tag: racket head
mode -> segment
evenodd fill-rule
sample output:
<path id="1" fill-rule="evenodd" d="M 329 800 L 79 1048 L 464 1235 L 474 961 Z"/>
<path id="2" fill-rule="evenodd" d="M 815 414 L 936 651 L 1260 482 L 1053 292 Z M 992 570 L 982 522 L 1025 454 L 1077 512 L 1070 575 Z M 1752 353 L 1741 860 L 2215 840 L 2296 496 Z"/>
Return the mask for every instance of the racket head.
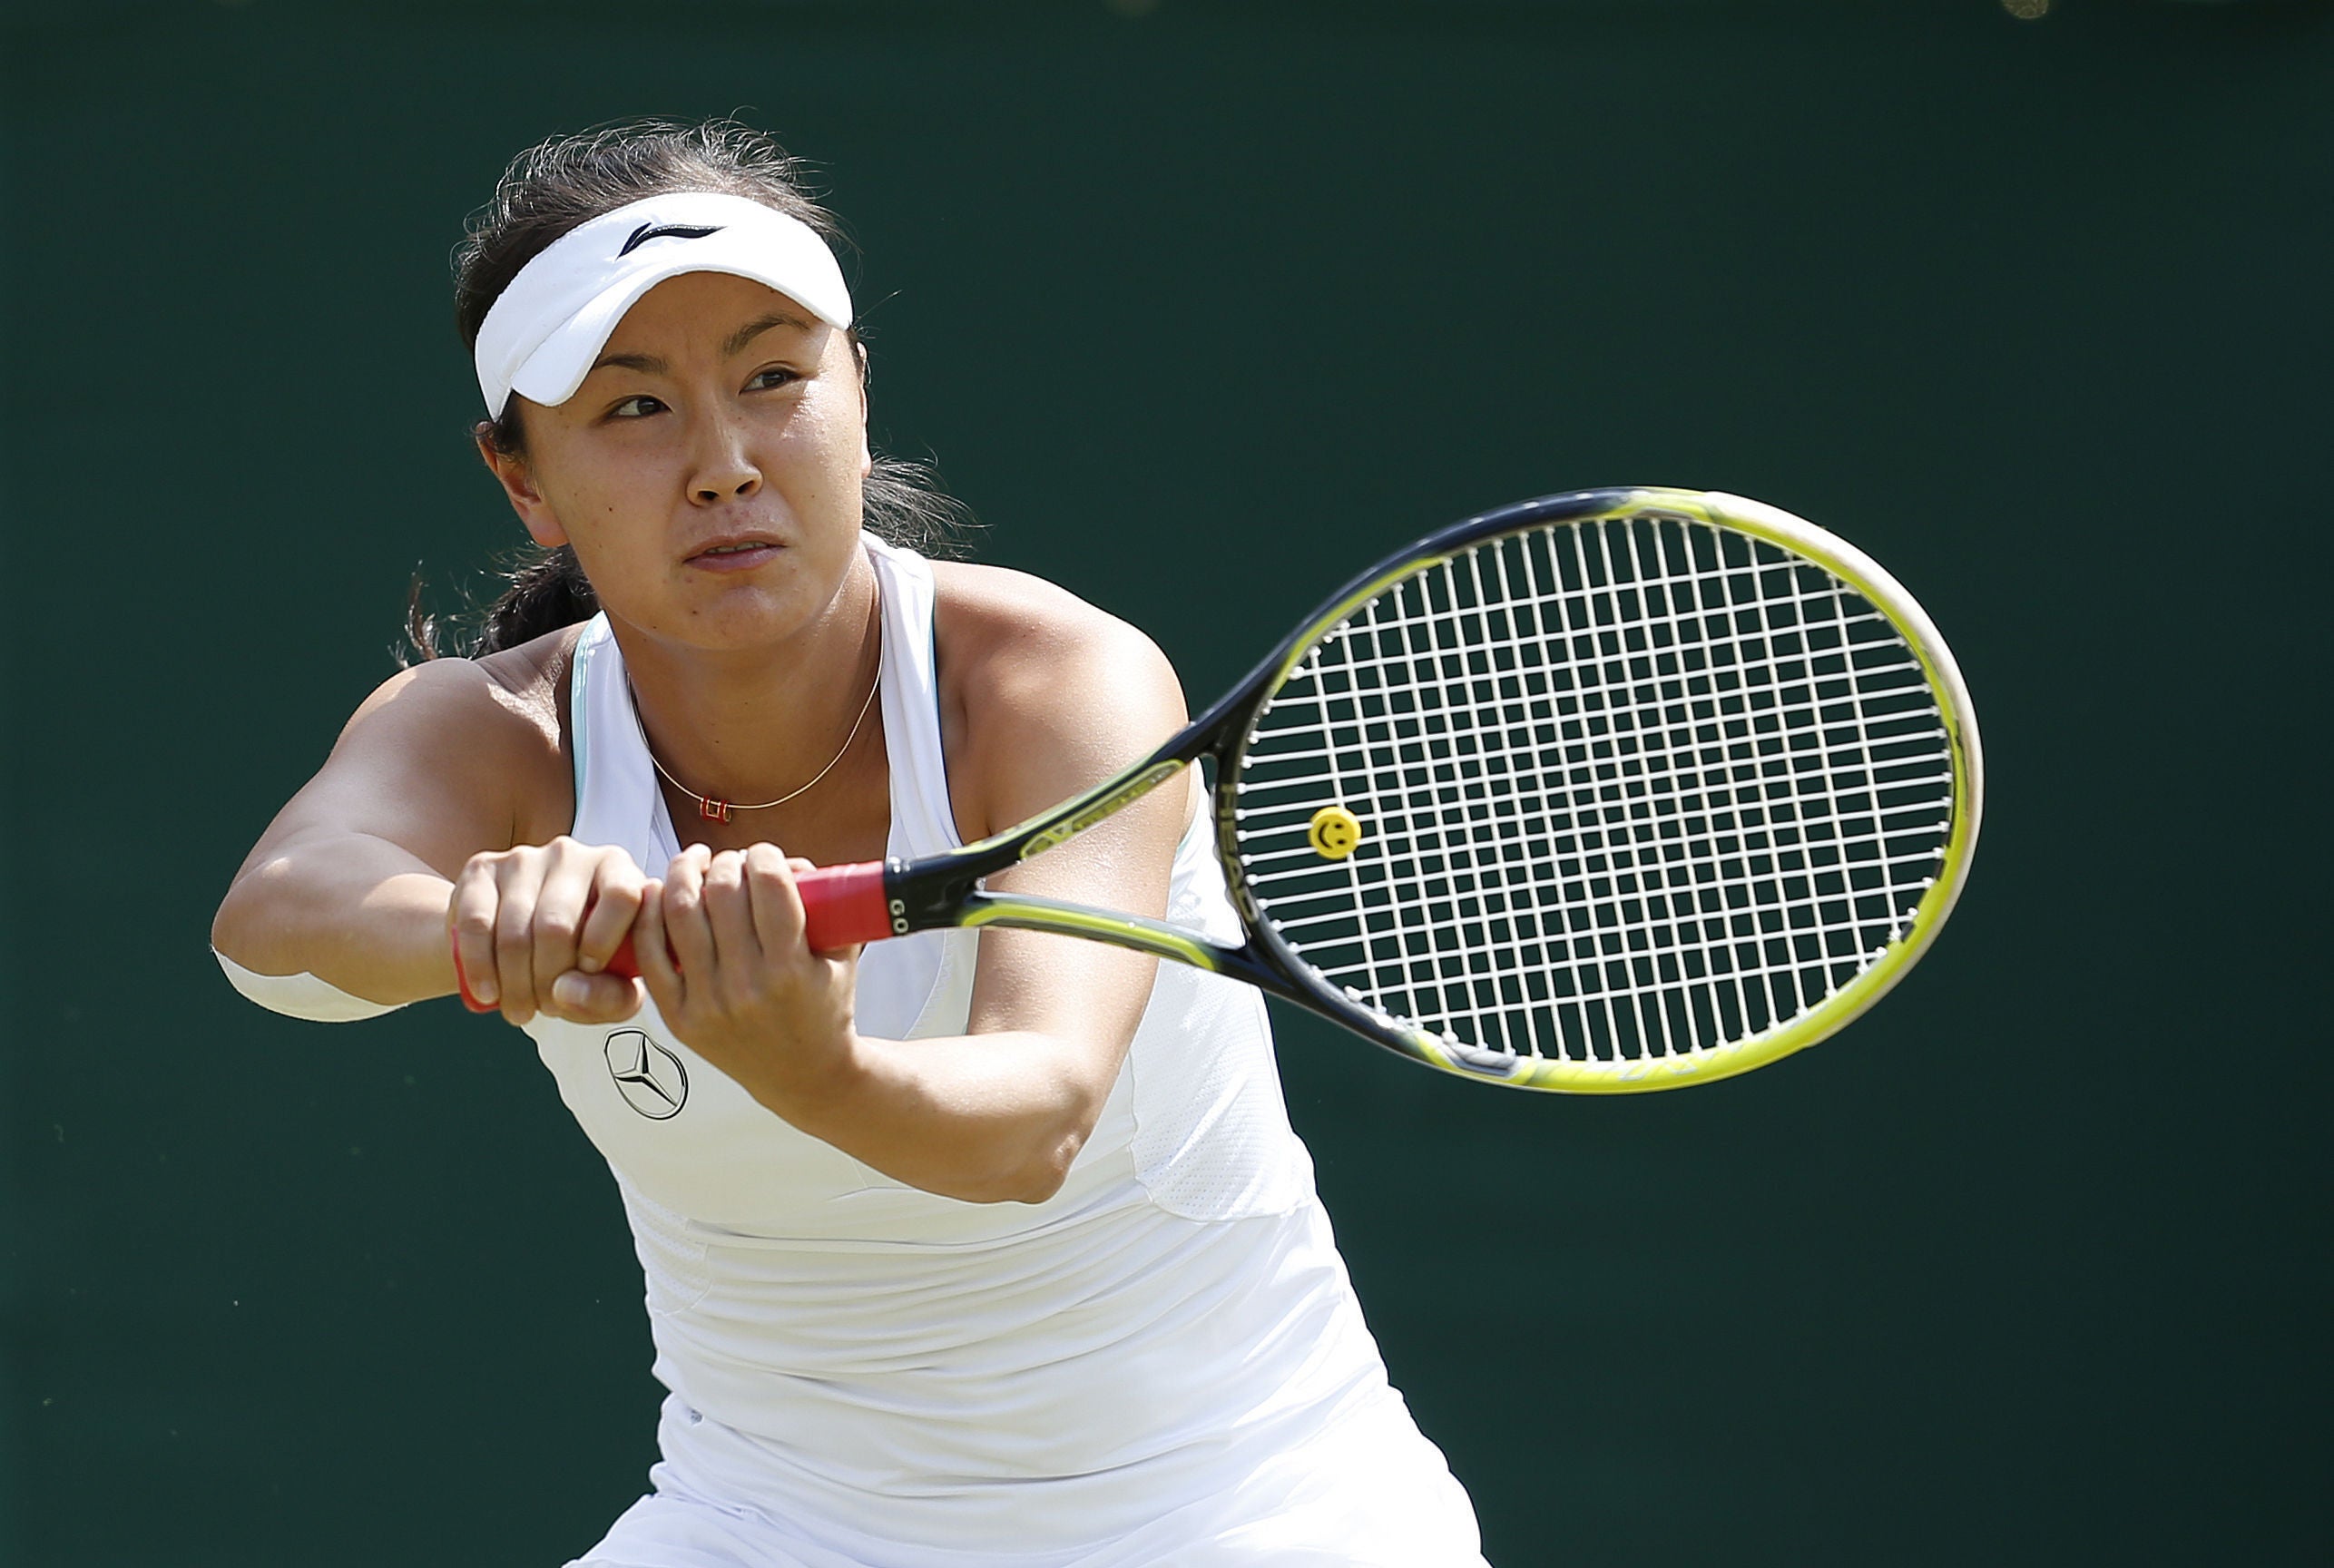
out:
<path id="1" fill-rule="evenodd" d="M 1221 728 L 1214 804 L 1220 853 L 1255 954 L 1312 1007 L 1406 1056 L 1479 1081 L 1574 1093 L 1637 1093 L 1715 1081 L 1761 1066 L 1829 1036 L 1873 1005 L 1931 945 L 1965 884 L 1982 815 L 1982 751 L 1966 688 L 1941 636 L 1908 592 L 1854 545 L 1780 509 L 1721 493 L 1633 488 L 1567 493 L 1507 506 L 1442 531 L 1358 576 L 1288 640 L 1240 690 L 1246 722 Z"/>

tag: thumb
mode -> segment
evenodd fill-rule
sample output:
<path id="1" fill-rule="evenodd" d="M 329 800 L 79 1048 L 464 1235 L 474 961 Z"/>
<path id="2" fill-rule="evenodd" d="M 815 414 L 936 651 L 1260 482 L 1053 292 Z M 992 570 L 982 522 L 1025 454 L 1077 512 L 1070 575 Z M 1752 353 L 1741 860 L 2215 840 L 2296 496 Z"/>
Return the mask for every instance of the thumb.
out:
<path id="1" fill-rule="evenodd" d="M 587 974 L 580 970 L 568 970 L 554 979 L 550 990 L 551 1011 L 567 1021 L 584 1024 L 613 1023 L 629 1018 L 638 1012 L 642 1002 L 638 982 L 608 973 Z"/>

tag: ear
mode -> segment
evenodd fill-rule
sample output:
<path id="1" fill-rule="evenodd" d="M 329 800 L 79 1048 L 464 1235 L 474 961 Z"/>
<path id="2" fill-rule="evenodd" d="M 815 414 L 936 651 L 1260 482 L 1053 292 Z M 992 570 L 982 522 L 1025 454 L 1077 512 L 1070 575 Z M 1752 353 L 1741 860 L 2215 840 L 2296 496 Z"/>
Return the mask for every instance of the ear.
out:
<path id="1" fill-rule="evenodd" d="M 872 473 L 872 456 L 868 434 L 870 413 L 870 405 L 868 387 L 870 365 L 865 345 L 853 338 L 850 345 L 856 357 L 862 407 L 859 462 L 859 477 L 865 481 Z"/>
<path id="2" fill-rule="evenodd" d="M 483 421 L 474 428 L 474 438 L 483 462 L 495 477 L 533 541 L 544 548 L 553 548 L 569 542 L 563 525 L 533 479 L 532 471 L 523 456 L 500 450 L 492 440 L 492 424 Z"/>

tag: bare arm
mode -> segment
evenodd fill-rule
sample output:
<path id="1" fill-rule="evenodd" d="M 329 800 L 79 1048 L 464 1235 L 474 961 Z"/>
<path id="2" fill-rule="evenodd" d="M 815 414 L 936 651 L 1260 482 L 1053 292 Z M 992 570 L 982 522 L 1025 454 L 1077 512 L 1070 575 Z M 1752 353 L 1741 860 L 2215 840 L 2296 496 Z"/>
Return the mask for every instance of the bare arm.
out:
<path id="1" fill-rule="evenodd" d="M 358 998 L 391 1005 L 448 994 L 456 988 L 447 934 L 458 882 L 474 918 L 466 959 L 479 990 L 505 994 L 505 1013 L 518 1022 L 533 1014 L 534 970 L 542 969 L 542 987 L 576 963 L 580 920 L 562 952 L 555 918 L 540 933 L 534 906 L 583 876 L 582 907 L 608 853 L 558 841 L 537 848 L 529 840 L 566 801 L 554 718 L 524 655 L 504 655 L 500 670 L 464 661 L 439 661 L 403 672 L 377 690 L 348 723 L 321 770 L 281 810 L 241 867 L 212 922 L 212 946 L 234 963 L 260 975 L 309 975 Z M 580 1015 L 633 1004 L 630 985 L 601 976 Z M 610 950 L 630 926 L 621 894 L 605 900 Z M 498 925 L 510 926 L 513 942 L 498 943 Z"/>
<path id="2" fill-rule="evenodd" d="M 812 954 L 802 945 L 800 907 L 785 858 L 769 845 L 740 852 L 683 854 L 642 915 L 643 978 L 674 1031 L 789 1122 L 897 1180 L 968 1201 L 1041 1200 L 1057 1190 L 1100 1113 L 1149 997 L 1156 960 L 1095 944 L 1025 932 L 985 931 L 966 1035 L 904 1042 L 864 1038 L 850 1024 L 855 956 Z M 1181 693 L 1164 657 L 1140 634 L 1060 595 L 1064 606 L 1039 603 L 1034 622 L 971 652 L 984 661 L 964 689 L 968 744 L 959 755 L 958 811 L 967 828 L 1003 828 L 1107 778 L 1172 733 L 1184 720 Z M 1189 789 L 1172 787 L 993 882 L 997 886 L 1153 916 L 1164 913 L 1173 855 L 1191 806 Z M 667 933 L 680 969 L 661 962 Z"/>

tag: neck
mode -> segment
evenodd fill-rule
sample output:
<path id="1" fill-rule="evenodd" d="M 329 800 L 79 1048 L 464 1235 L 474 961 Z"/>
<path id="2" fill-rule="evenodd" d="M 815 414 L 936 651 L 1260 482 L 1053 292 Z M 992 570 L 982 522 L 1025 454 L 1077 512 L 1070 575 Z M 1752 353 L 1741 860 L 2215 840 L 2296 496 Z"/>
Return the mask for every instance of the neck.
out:
<path id="1" fill-rule="evenodd" d="M 875 576 L 864 555 L 857 554 L 842 584 L 827 607 L 792 635 L 778 642 L 745 650 L 707 651 L 665 641 L 615 624 L 643 730 L 655 760 L 688 792 L 743 806 L 770 800 L 795 792 L 832 764 L 834 770 L 801 798 L 805 808 L 852 772 L 850 753 L 865 752 L 874 716 L 852 733 L 878 679 L 882 647 Z M 698 816 L 692 805 L 673 814 L 677 825 Z M 749 813 L 738 819 L 740 827 L 754 827 Z"/>

